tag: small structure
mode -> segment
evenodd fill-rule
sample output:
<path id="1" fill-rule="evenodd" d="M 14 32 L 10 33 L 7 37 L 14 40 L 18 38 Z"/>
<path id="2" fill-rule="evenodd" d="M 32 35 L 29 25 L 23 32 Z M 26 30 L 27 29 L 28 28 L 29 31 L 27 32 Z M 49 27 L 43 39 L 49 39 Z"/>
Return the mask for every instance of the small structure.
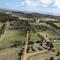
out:
<path id="1" fill-rule="evenodd" d="M 35 51 L 42 50 L 43 49 L 42 46 L 39 45 L 41 44 L 35 43 L 32 45 L 32 50 Z"/>

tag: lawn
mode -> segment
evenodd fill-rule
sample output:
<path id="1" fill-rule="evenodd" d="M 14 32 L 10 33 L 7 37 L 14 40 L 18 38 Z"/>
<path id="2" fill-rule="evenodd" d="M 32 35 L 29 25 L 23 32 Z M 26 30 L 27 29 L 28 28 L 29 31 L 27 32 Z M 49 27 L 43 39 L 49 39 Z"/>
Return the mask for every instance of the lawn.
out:
<path id="1" fill-rule="evenodd" d="M 8 49 L 1 50 L 0 53 L 0 60 L 18 60 L 19 56 L 18 55 L 19 49 L 17 48 L 6 48 Z"/>
<path id="2" fill-rule="evenodd" d="M 24 41 L 25 40 L 25 36 L 23 35 L 22 34 L 20 30 L 19 29 L 17 30 L 6 30 L 4 34 L 1 36 L 0 41 L 0 46 L 5 46 L 10 44 L 15 41 Z"/>

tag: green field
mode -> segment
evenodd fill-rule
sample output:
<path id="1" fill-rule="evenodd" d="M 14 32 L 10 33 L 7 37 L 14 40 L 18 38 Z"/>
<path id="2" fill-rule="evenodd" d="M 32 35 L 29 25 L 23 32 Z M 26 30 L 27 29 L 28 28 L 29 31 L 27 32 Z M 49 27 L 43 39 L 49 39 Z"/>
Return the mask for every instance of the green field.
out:
<path id="1" fill-rule="evenodd" d="M 0 37 L 0 48 L 3 48 L 11 45 L 11 44 L 14 44 L 14 41 L 25 41 L 26 40 L 26 37 L 25 34 L 23 30 L 20 30 L 20 29 L 10 29 L 7 27 L 5 30 L 4 34 L 1 35 L 1 37 Z M 20 46 L 16 48 L 12 48 L 10 47 L 10 48 L 7 48 L 0 51 L 1 54 L 0 54 L 0 60 L 18 60 L 19 57 L 18 57 L 18 53 L 20 48 L 22 48 L 23 46 Z M 36 29 L 36 33 L 34 33 L 32 31 L 30 32 L 30 41 L 33 41 L 36 42 L 37 40 L 42 40 L 38 37 L 37 33 L 42 33 L 44 38 L 44 35 L 47 33 L 48 36 L 48 38 L 53 38 L 56 37 L 57 38 L 60 37 L 60 36 L 58 36 L 52 33 L 51 30 L 43 30 L 43 29 L 40 29 L 38 30 Z M 52 53 L 51 54 L 49 53 L 42 54 L 42 57 L 46 57 L 49 56 L 49 54 L 50 54 L 51 57 L 51 54 L 55 55 Z M 60 45 L 55 45 L 55 48 L 56 50 L 60 50 Z M 2 54 L 3 54 L 3 57 L 2 57 Z M 6 52 L 4 53 L 4 52 Z M 53 39 L 52 40 L 53 40 Z M 7 56 L 8 55 L 8 56 Z M 34 58 L 33 59 L 34 59 Z"/>

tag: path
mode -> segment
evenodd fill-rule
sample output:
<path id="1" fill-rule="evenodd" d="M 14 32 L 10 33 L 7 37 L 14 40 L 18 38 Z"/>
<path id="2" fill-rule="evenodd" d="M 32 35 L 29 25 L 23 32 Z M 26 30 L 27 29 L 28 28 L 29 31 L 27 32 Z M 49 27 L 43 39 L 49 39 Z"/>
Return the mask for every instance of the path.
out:
<path id="1" fill-rule="evenodd" d="M 25 41 L 25 45 L 23 55 L 23 59 L 21 60 L 28 60 L 28 52 L 27 54 L 28 42 L 29 32 L 27 30 L 27 34 L 26 37 L 27 37 Z"/>

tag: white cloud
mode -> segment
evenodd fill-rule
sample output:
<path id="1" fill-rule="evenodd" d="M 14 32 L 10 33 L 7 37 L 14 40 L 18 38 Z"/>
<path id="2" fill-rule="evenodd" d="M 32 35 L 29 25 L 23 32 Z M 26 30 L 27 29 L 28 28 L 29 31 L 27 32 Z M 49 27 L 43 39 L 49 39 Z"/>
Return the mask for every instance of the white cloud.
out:
<path id="1" fill-rule="evenodd" d="M 45 4 L 43 5 L 48 5 L 52 3 L 52 0 L 40 0 L 40 3 Z"/>
<path id="2" fill-rule="evenodd" d="M 31 0 L 26 0 L 22 2 L 22 4 L 27 7 L 46 7 L 52 3 L 52 0 L 39 0 L 35 1 Z M 23 4 L 23 3 L 24 3 L 25 4 Z"/>
<path id="3" fill-rule="evenodd" d="M 29 7 L 46 7 L 50 6 L 50 5 L 55 7 L 60 8 L 60 0 L 34 0 L 36 1 L 32 0 L 24 0 L 21 4 L 20 6 Z"/>
<path id="4" fill-rule="evenodd" d="M 37 5 L 38 2 L 35 2 L 31 0 L 26 0 L 22 3 L 24 3 L 24 6 L 30 7 L 34 6 L 38 6 Z"/>
<path id="5" fill-rule="evenodd" d="M 54 2 L 54 6 L 58 8 L 60 8 L 60 0 L 53 0 Z"/>
<path id="6" fill-rule="evenodd" d="M 40 6 L 44 7 L 48 7 L 52 2 L 52 0 L 40 0 L 40 2 L 39 0 Z"/>

